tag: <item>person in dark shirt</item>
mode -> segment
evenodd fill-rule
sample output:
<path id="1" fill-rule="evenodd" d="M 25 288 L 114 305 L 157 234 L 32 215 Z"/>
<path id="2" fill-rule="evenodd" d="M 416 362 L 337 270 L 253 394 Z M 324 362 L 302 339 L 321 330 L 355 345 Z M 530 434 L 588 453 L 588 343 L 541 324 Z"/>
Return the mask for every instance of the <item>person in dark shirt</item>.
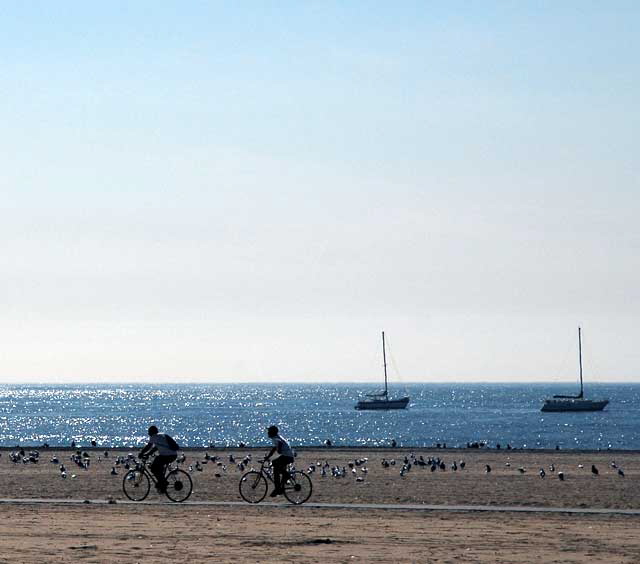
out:
<path id="1" fill-rule="evenodd" d="M 157 480 L 157 488 L 159 492 L 164 493 L 166 489 L 165 471 L 167 466 L 177 458 L 178 446 L 176 442 L 168 434 L 160 433 L 155 425 L 149 426 L 148 433 L 150 438 L 148 444 L 140 451 L 140 458 L 145 459 L 156 450 L 158 453 L 150 466 L 150 470 Z"/>
<path id="2" fill-rule="evenodd" d="M 284 494 L 285 475 L 287 474 L 287 466 L 295 461 L 292 449 L 286 440 L 279 433 L 278 427 L 274 425 L 268 428 L 268 436 L 272 439 L 273 446 L 269 453 L 266 455 L 265 460 L 269 460 L 272 455 L 277 452 L 279 456 L 273 460 L 274 480 L 274 489 L 270 496 L 273 497 Z"/>

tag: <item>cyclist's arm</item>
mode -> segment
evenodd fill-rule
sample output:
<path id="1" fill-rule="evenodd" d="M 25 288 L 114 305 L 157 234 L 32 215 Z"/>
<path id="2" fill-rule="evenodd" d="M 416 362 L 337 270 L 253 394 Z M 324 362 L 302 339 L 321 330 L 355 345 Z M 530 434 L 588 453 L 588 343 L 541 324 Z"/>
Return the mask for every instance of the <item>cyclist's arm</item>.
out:
<path id="1" fill-rule="evenodd" d="M 142 457 L 148 454 L 152 454 L 155 450 L 157 450 L 155 445 L 150 442 L 141 450 L 140 455 Z"/>
<path id="2" fill-rule="evenodd" d="M 273 455 L 276 450 L 276 446 L 272 447 L 268 454 L 265 456 L 265 460 L 267 460 Z"/>

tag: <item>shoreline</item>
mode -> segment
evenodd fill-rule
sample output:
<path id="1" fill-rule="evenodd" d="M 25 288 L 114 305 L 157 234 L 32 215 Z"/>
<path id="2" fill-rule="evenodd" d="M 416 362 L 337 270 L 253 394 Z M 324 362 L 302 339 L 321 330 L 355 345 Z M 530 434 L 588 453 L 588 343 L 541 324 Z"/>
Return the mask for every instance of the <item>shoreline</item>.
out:
<path id="1" fill-rule="evenodd" d="M 521 448 L 513 447 L 509 449 L 503 448 L 499 449 L 488 447 L 475 448 L 471 447 L 449 447 L 445 448 L 397 445 L 393 446 L 340 445 L 331 447 L 310 445 L 298 446 L 292 445 L 295 452 L 330 452 L 334 451 L 341 452 L 355 451 L 360 452 L 385 453 L 400 451 L 404 452 L 417 451 L 423 453 L 432 454 L 454 452 L 488 452 L 497 454 L 502 453 L 507 454 L 516 452 L 532 454 L 539 453 L 547 454 L 558 453 L 583 454 L 640 454 L 640 449 L 583 449 L 527 448 Z M 144 444 L 133 446 L 87 446 L 77 445 L 73 447 L 67 445 L 63 446 L 51 445 L 45 446 L 23 444 L 12 446 L 0 446 L 0 452 L 10 452 L 20 448 L 45 452 L 49 451 L 74 452 L 78 450 L 90 452 L 117 451 L 134 451 L 142 449 Z M 247 451 L 252 452 L 271 449 L 270 443 L 263 446 L 258 445 L 248 446 L 188 446 L 180 448 L 180 452 L 228 452 Z"/>

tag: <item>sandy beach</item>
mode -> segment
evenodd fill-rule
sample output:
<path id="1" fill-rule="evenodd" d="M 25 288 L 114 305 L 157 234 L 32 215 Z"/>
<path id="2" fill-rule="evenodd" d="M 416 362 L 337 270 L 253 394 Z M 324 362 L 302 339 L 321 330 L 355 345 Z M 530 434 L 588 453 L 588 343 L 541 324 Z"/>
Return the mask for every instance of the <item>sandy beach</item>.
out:
<path id="1" fill-rule="evenodd" d="M 206 506 L 194 504 L 125 504 L 121 486 L 125 468 L 117 464 L 117 475 L 110 475 L 116 457 L 128 455 L 127 451 L 88 450 L 91 462 L 87 471 L 71 462 L 71 450 L 39 449 L 39 463 L 12 462 L 6 449 L 0 458 L 0 498 L 110 500 L 116 503 L 74 505 L 2 503 L 0 510 L 3 520 L 0 561 L 13 562 L 71 561 L 104 562 L 126 559 L 135 562 L 151 561 L 174 549 L 181 559 L 255 562 L 306 561 L 553 562 L 640 562 L 640 516 L 613 515 L 492 513 L 296 507 L 282 501 L 276 506 Z M 526 451 L 413 449 L 298 449 L 297 468 L 317 468 L 312 474 L 314 503 L 533 506 L 538 507 L 640 509 L 640 456 L 634 452 Z M 225 501 L 238 503 L 239 461 L 251 454 L 251 467 L 265 449 L 188 450 L 183 468 L 191 467 L 195 490 L 189 502 Z M 439 458 L 446 470 L 415 464 L 421 459 Z M 152 491 L 148 501 L 163 502 L 167 499 Z M 58 464 L 65 464 L 67 477 L 62 479 Z M 335 477 L 336 469 L 345 468 L 345 476 Z M 413 466 L 403 472 L 405 457 Z"/>

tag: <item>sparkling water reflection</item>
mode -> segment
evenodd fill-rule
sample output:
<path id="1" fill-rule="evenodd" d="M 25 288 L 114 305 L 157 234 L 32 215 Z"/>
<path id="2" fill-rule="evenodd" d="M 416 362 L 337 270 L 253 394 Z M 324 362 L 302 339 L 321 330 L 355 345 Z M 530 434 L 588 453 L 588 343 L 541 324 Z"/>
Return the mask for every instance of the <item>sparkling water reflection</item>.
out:
<path id="1" fill-rule="evenodd" d="M 146 428 L 153 423 L 170 432 L 185 446 L 236 445 L 241 442 L 251 445 L 266 445 L 264 430 L 272 422 L 281 425 L 284 433 L 296 445 L 319 445 L 329 438 L 334 445 L 388 445 L 392 439 L 405 446 L 430 446 L 440 442 L 452 446 L 463 446 L 470 441 L 534 448 L 609 448 L 640 449 L 640 385 L 591 385 L 589 391 L 594 397 L 607 397 L 612 401 L 603 413 L 543 413 L 539 411 L 543 398 L 565 390 L 557 386 L 477 384 L 471 385 L 408 385 L 405 390 L 412 398 L 409 409 L 389 412 L 364 412 L 354 410 L 355 400 L 374 388 L 365 385 L 287 384 L 240 384 L 236 385 L 214 385 L 146 386 L 142 385 L 60 386 L 0 386 L 0 445 L 68 445 L 72 440 L 85 445 L 94 440 L 104 446 L 135 446 L 144 442 Z"/>

